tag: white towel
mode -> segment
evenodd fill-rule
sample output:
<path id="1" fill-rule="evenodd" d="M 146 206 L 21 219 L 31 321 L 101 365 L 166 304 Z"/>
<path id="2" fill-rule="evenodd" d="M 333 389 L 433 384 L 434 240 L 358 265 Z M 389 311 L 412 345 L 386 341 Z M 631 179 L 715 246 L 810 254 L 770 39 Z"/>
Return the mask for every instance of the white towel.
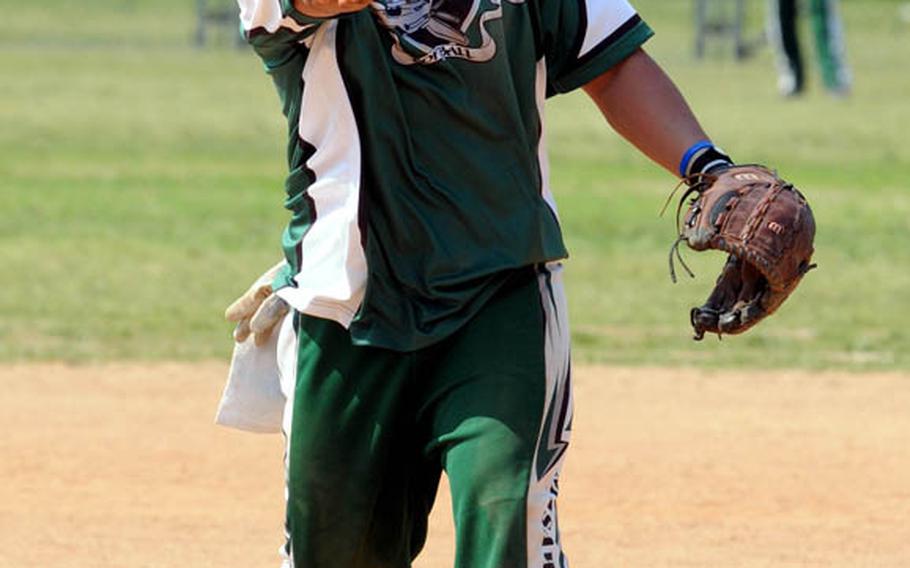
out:
<path id="1" fill-rule="evenodd" d="M 229 374 L 215 418 L 217 424 L 246 431 L 260 433 L 274 433 L 281 432 L 283 415 L 286 398 L 281 389 L 277 349 L 280 332 L 276 328 L 267 343 L 257 347 L 251 337 L 242 343 L 235 343 Z"/>

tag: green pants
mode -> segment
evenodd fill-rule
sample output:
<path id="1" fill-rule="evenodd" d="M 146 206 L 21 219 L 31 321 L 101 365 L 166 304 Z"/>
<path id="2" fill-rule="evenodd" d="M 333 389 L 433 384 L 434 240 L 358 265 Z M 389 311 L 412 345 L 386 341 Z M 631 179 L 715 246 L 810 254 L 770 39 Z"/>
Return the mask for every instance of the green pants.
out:
<path id="1" fill-rule="evenodd" d="M 449 477 L 456 530 L 456 568 L 559 568 L 567 565 L 560 544 L 556 513 L 557 478 L 568 442 L 572 411 L 568 356 L 568 332 L 559 266 L 518 270 L 492 300 L 459 331 L 435 345 L 410 353 L 352 345 L 347 331 L 334 322 L 296 314 L 294 341 L 285 341 L 285 367 L 297 371 L 285 420 L 287 437 L 287 565 L 302 568 L 408 568 L 425 543 L 428 519 L 442 471 Z"/>
<path id="2" fill-rule="evenodd" d="M 769 0 L 769 18 L 768 35 L 777 52 L 780 91 L 786 95 L 800 94 L 804 89 L 806 74 L 798 34 L 798 21 L 799 9 L 797 0 Z M 830 92 L 843 93 L 850 89 L 850 78 L 844 59 L 844 44 L 842 26 L 837 7 L 836 0 L 808 0 L 817 57 L 824 85 Z"/>

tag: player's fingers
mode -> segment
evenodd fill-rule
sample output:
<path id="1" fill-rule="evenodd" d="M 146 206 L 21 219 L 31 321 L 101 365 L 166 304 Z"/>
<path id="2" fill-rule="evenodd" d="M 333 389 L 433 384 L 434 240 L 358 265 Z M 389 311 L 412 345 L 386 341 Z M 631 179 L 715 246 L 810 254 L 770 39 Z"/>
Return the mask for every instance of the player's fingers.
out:
<path id="1" fill-rule="evenodd" d="M 254 334 L 253 335 L 254 344 L 258 347 L 265 345 L 268 341 L 272 334 L 273 328 L 270 328 Z"/>
<path id="2" fill-rule="evenodd" d="M 224 316 L 227 321 L 238 322 L 248 314 L 250 308 L 252 307 L 251 298 L 245 295 L 236 300 L 224 311 Z"/>
<path id="3" fill-rule="evenodd" d="M 241 320 L 237 325 L 234 330 L 233 335 L 234 340 L 238 343 L 242 343 L 248 338 L 251 333 L 250 323 L 250 319 L 246 318 Z"/>
<path id="4" fill-rule="evenodd" d="M 233 302 L 225 311 L 225 317 L 228 321 L 239 322 L 245 318 L 249 318 L 260 306 L 263 302 L 271 293 L 271 286 L 260 286 L 249 290 L 242 296 Z"/>
<path id="5" fill-rule="evenodd" d="M 252 331 L 254 335 L 269 333 L 283 318 L 289 312 L 289 306 L 284 300 L 275 295 L 270 295 L 262 304 L 253 316 L 250 325 Z"/>
<path id="6" fill-rule="evenodd" d="M 264 301 L 252 318 L 250 325 L 255 345 L 260 346 L 265 345 L 273 333 L 274 329 L 289 311 L 289 306 L 284 300 L 273 294 Z"/>

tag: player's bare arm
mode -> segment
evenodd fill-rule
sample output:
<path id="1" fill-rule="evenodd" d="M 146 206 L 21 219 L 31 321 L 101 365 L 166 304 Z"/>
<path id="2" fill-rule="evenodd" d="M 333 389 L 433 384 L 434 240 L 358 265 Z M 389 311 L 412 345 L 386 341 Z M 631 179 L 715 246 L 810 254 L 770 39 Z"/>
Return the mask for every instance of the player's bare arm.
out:
<path id="1" fill-rule="evenodd" d="M 790 294 L 806 272 L 814 266 L 811 262 L 815 229 L 813 217 L 804 196 L 770 170 L 758 166 L 733 167 L 729 157 L 712 145 L 678 89 L 664 72 L 643 50 L 639 49 L 626 59 L 583 87 L 613 128 L 655 162 L 686 180 L 691 186 L 680 202 L 681 208 L 688 196 L 695 194 L 677 240 L 671 248 L 670 268 L 674 281 L 673 255 L 682 241 L 695 250 L 718 249 L 729 254 L 727 264 L 706 303 L 691 310 L 689 318 L 698 341 L 707 331 L 719 335 L 742 333 L 772 313 Z M 726 211 L 729 218 L 748 222 L 748 228 L 725 219 L 716 211 Z M 774 260 L 765 256 L 764 250 L 780 251 Z M 743 212 L 734 215 L 733 210 L 740 207 Z"/>
<path id="2" fill-rule="evenodd" d="M 681 157 L 697 142 L 708 138 L 683 97 L 672 81 L 649 55 L 640 49 L 583 87 L 585 92 L 593 99 L 608 122 L 615 130 L 651 159 L 671 172 L 677 175 Z"/>
<path id="3" fill-rule="evenodd" d="M 362 10 L 370 5 L 371 0 L 294 0 L 293 3 L 296 10 L 307 16 L 315 18 L 329 18 Z"/>

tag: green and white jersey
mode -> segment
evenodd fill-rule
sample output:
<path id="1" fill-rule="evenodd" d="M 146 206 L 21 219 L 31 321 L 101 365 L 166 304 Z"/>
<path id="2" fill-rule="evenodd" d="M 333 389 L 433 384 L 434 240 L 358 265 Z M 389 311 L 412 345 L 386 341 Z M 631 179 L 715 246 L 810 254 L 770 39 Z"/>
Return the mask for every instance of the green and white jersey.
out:
<path id="1" fill-rule="evenodd" d="M 543 114 L 544 98 L 582 86 L 634 52 L 653 33 L 625 0 L 377 0 L 368 10 L 327 20 L 312 19 L 294 10 L 290 0 L 240 0 L 242 27 L 275 82 L 289 124 L 287 201 L 292 216 L 282 240 L 290 269 L 275 279 L 278 294 L 299 311 L 335 321 L 349 328 L 354 342 L 400 350 L 415 350 L 445 337 L 471 318 L 516 268 L 566 257 L 553 197 L 549 189 Z"/>

